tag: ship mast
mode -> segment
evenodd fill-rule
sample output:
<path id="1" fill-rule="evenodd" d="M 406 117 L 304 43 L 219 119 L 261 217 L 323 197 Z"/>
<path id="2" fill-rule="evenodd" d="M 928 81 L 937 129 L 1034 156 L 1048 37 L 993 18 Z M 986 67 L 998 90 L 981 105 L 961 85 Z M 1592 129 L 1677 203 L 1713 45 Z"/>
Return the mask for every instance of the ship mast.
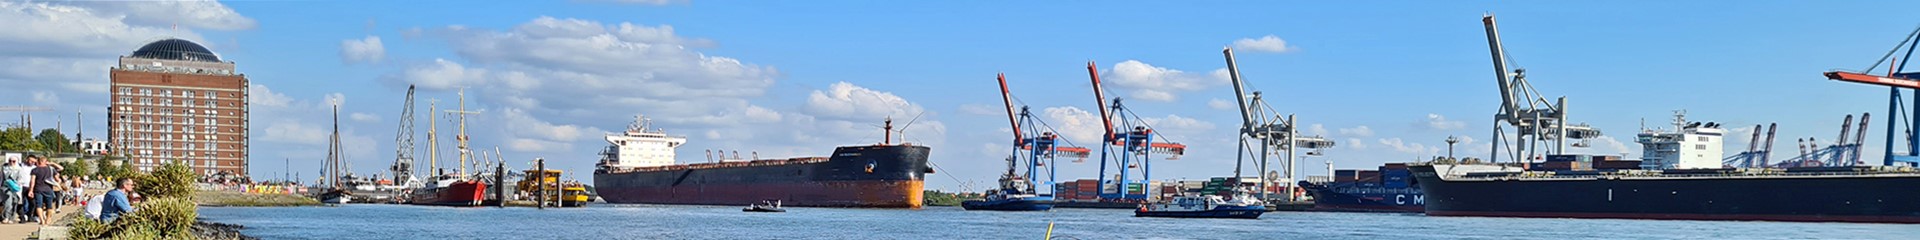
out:
<path id="1" fill-rule="evenodd" d="M 455 115 L 459 118 L 459 131 L 456 136 L 458 144 L 457 148 L 459 152 L 460 167 L 457 174 L 462 177 L 466 176 L 466 170 L 467 164 L 471 156 L 471 151 L 469 145 L 470 137 L 466 132 L 466 115 L 477 114 L 480 112 L 466 110 L 464 98 L 464 89 L 459 94 L 459 110 L 448 110 L 447 113 Z"/>
<path id="2" fill-rule="evenodd" d="M 429 99 L 430 106 L 429 115 L 429 129 L 427 132 L 430 165 L 434 175 L 441 175 L 440 167 L 437 163 L 438 154 L 437 153 L 437 120 L 435 112 L 437 112 L 437 99 Z"/>
<path id="3" fill-rule="evenodd" d="M 329 147 L 327 160 L 326 173 L 327 181 L 332 188 L 337 189 L 342 188 L 339 177 L 341 176 L 340 157 L 338 122 L 338 105 L 337 103 L 332 106 L 332 120 L 333 118 L 332 132 L 329 138 Z"/>

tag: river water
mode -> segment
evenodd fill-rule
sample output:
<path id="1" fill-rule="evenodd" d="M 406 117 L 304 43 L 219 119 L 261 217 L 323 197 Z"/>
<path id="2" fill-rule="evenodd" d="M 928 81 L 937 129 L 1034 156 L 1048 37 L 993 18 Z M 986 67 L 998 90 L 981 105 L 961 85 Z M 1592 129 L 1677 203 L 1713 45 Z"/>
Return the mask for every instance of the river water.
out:
<path id="1" fill-rule="evenodd" d="M 1048 212 L 1001 212 L 967 211 L 952 207 L 931 207 L 919 210 L 792 208 L 786 213 L 743 213 L 738 206 L 631 205 L 603 204 L 582 208 L 560 209 L 506 208 L 458 208 L 397 205 L 350 205 L 334 207 L 201 207 L 200 216 L 206 220 L 247 226 L 242 233 L 266 239 L 1042 239 L 1049 222 L 1054 223 L 1053 239 L 1562 239 L 1920 239 L 1920 225 L 1880 224 L 1582 219 L 1544 219 L 1452 217 L 1429 217 L 1417 214 L 1295 212 L 1272 212 L 1257 220 L 1135 218 L 1128 209 L 1058 209 Z"/>

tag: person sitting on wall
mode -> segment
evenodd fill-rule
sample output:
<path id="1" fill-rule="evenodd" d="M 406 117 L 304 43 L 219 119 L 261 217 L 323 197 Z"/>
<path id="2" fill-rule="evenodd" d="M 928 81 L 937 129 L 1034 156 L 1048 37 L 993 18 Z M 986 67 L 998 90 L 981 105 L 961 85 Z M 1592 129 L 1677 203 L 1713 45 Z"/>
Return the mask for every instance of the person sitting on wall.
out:
<path id="1" fill-rule="evenodd" d="M 134 182 L 130 179 L 122 178 L 117 181 L 117 188 L 109 191 L 104 194 L 104 198 L 100 204 L 101 209 L 100 220 L 104 222 L 111 222 L 118 217 L 135 210 L 131 205 L 132 202 L 129 195 L 133 190 L 135 186 Z"/>

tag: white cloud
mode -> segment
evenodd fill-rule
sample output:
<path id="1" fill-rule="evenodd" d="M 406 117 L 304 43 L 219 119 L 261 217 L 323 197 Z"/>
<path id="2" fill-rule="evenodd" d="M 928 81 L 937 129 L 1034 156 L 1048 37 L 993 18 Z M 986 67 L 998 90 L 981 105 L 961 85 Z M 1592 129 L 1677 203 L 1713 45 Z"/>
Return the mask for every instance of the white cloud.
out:
<path id="1" fill-rule="evenodd" d="M 750 121 L 743 118 L 751 111 L 764 118 L 773 116 L 753 109 L 747 99 L 761 96 L 780 74 L 774 68 L 749 64 L 732 58 L 710 55 L 695 50 L 710 41 L 677 36 L 670 25 L 649 26 L 630 23 L 602 23 L 588 20 L 540 17 L 506 30 L 495 30 L 455 26 L 411 31 L 419 35 L 444 40 L 460 58 L 456 60 L 440 59 L 383 76 L 387 81 L 416 84 L 428 91 L 444 91 L 464 87 L 476 89 L 476 95 L 489 96 L 479 101 L 522 108 L 540 115 L 563 116 L 569 124 L 604 124 L 591 121 L 623 119 L 642 112 L 663 123 L 719 125 Z"/>
<path id="2" fill-rule="evenodd" d="M 1102 74 L 1102 79 L 1113 86 L 1126 89 L 1131 97 L 1146 100 L 1168 102 L 1176 100 L 1178 96 L 1175 92 L 1185 92 L 1196 91 L 1213 86 L 1224 85 L 1230 81 L 1223 76 L 1224 68 L 1214 71 L 1217 73 L 1204 75 L 1153 66 L 1136 60 L 1128 60 L 1116 64 L 1109 70 Z"/>
<path id="3" fill-rule="evenodd" d="M 260 139 L 266 141 L 303 144 L 312 145 L 325 145 L 329 134 L 328 130 L 321 126 L 292 121 L 284 122 L 272 122 L 264 124 L 266 128 L 262 130 Z"/>
<path id="4" fill-rule="evenodd" d="M 1445 116 L 1435 113 L 1431 113 L 1426 115 L 1424 120 L 1414 125 L 1419 128 L 1433 130 L 1453 130 L 1462 129 L 1465 127 L 1465 123 L 1460 121 L 1448 120 Z"/>
<path id="5" fill-rule="evenodd" d="M 375 122 L 379 122 L 379 116 L 373 114 L 365 113 L 360 113 L 357 112 L 349 114 L 349 119 L 354 121 L 371 123 Z"/>
<path id="6" fill-rule="evenodd" d="M 1213 109 L 1218 110 L 1227 110 L 1238 111 L 1238 105 L 1232 101 L 1218 98 L 1213 98 L 1208 101 L 1208 106 Z"/>
<path id="7" fill-rule="evenodd" d="M 1063 107 L 1049 107 L 1043 110 L 1041 114 L 1048 119 L 1048 123 L 1056 129 L 1060 135 L 1071 141 L 1082 144 L 1098 144 L 1101 140 L 1101 135 L 1105 133 L 1104 124 L 1097 114 L 1071 106 Z"/>
<path id="8" fill-rule="evenodd" d="M 1258 39 L 1246 38 L 1239 39 L 1233 42 L 1234 48 L 1241 50 L 1261 52 L 1268 52 L 1279 53 L 1297 50 L 1294 46 L 1287 45 L 1286 41 L 1273 35 L 1267 35 Z"/>
<path id="9" fill-rule="evenodd" d="M 165 24 L 150 24 L 133 20 L 157 17 L 179 17 L 174 14 L 156 15 L 145 12 L 126 12 L 118 10 L 154 4 L 134 1 L 66 2 L 0 1 L 0 28 L 0 32 L 9 33 L 0 37 L 0 84 L 12 89 L 36 89 L 54 92 L 92 95 L 106 92 L 108 87 L 102 75 L 113 64 L 116 56 L 124 55 L 151 41 L 170 37 L 185 39 L 205 44 L 200 35 L 190 30 L 172 30 Z M 26 91 L 14 92 L 0 92 L 0 101 L 28 101 Z M 67 104 L 105 105 L 104 99 L 96 100 L 90 98 Z M 177 21 L 189 25 L 200 24 L 203 19 L 189 17 Z M 216 3 L 210 3 L 212 8 L 226 9 Z M 60 108 L 68 108 L 80 106 L 50 106 Z"/>
<path id="10" fill-rule="evenodd" d="M 877 91 L 857 86 L 847 82 L 836 82 L 825 91 L 816 90 L 810 94 L 805 105 L 806 112 L 819 117 L 834 118 L 844 120 L 854 120 L 867 121 L 891 116 L 895 118 L 911 118 L 925 111 L 919 106 L 915 105 L 892 93 Z"/>
<path id="11" fill-rule="evenodd" d="M 93 8 L 103 14 L 123 15 L 128 22 L 156 26 L 167 26 L 178 24 L 184 27 L 201 28 L 220 30 L 244 30 L 256 27 L 256 21 L 244 16 L 216 1 L 208 0 L 187 0 L 185 1 L 74 1 L 69 3 Z"/>
<path id="12" fill-rule="evenodd" d="M 1338 144 L 1343 145 L 1355 150 L 1365 150 L 1367 147 L 1366 142 L 1358 138 L 1347 138 L 1347 140 Z"/>
<path id="13" fill-rule="evenodd" d="M 1370 137 L 1374 135 L 1374 131 L 1367 126 L 1361 125 L 1363 126 L 1359 126 L 1351 128 L 1343 128 L 1337 129 L 1340 135 L 1355 137 Z"/>
<path id="14" fill-rule="evenodd" d="M 40 91 L 36 90 L 31 92 L 32 101 L 36 103 L 47 104 L 60 103 L 59 98 L 57 93 L 45 91 Z"/>
<path id="15" fill-rule="evenodd" d="M 289 97 L 283 94 L 271 90 L 268 86 L 257 84 L 253 84 L 249 87 L 248 100 L 249 105 L 256 107 L 287 107 L 293 100 Z"/>
<path id="16" fill-rule="evenodd" d="M 1314 135 L 1319 136 L 1324 136 L 1329 134 L 1329 130 L 1321 124 L 1311 124 L 1307 131 L 1303 133 L 1305 133 Z"/>
<path id="17" fill-rule="evenodd" d="M 383 45 L 380 38 L 376 36 L 368 36 L 363 39 L 352 39 L 342 40 L 341 47 L 341 55 L 344 62 L 352 63 L 357 62 L 375 63 L 379 62 L 384 58 L 385 52 Z"/>
<path id="18" fill-rule="evenodd" d="M 1400 138 L 1384 138 L 1382 139 L 1378 139 L 1378 143 L 1382 145 L 1390 148 L 1395 151 L 1425 156 L 1437 155 L 1442 150 L 1435 147 L 1431 147 L 1427 145 L 1419 143 L 1406 142 Z"/>

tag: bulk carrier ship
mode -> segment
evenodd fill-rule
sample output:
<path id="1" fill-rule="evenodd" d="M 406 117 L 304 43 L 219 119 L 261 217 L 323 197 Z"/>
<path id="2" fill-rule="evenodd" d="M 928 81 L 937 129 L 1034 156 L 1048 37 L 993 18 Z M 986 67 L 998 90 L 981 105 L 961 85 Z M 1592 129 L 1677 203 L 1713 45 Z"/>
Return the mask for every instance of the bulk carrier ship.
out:
<path id="1" fill-rule="evenodd" d="M 879 144 L 836 147 L 831 156 L 778 159 L 726 160 L 710 163 L 674 164 L 675 149 L 685 143 L 686 137 L 671 136 L 658 129 L 649 129 L 650 122 L 641 116 L 623 134 L 606 136 L 609 145 L 601 152 L 602 158 L 594 174 L 595 192 L 608 203 L 720 205 L 745 205 L 777 199 L 787 206 L 820 207 L 918 208 L 923 205 L 923 176 L 934 171 L 926 163 L 930 147 L 890 143 L 893 130 L 890 119 L 885 123 L 886 140 Z"/>
<path id="2" fill-rule="evenodd" d="M 1688 123 L 1677 113 L 1675 131 L 1646 131 L 1638 135 L 1645 158 L 1637 168 L 1605 168 L 1607 161 L 1594 160 L 1592 165 L 1570 161 L 1550 161 L 1541 164 L 1564 162 L 1567 168 L 1526 170 L 1528 166 L 1477 164 L 1433 164 L 1412 166 L 1417 181 L 1427 196 L 1425 210 L 1430 216 L 1457 216 L 1732 220 L 1898 223 L 1920 223 L 1920 192 L 1909 188 L 1920 183 L 1920 172 L 1911 167 L 1867 166 L 1840 166 L 1765 168 L 1723 168 L 1720 146 L 1724 131 L 1714 123 Z"/>

